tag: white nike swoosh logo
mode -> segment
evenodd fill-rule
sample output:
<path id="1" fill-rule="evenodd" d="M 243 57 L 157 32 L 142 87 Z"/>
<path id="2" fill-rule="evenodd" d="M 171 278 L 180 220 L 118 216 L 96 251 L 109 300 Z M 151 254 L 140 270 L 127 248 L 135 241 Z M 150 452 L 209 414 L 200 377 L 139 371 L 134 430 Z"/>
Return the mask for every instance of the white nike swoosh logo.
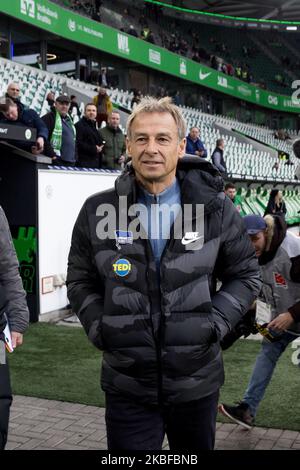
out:
<path id="1" fill-rule="evenodd" d="M 182 243 L 183 245 L 187 245 L 191 243 L 204 238 L 203 236 L 198 236 L 200 237 L 196 237 L 191 239 L 186 239 L 184 236 L 182 239 Z"/>
<path id="2" fill-rule="evenodd" d="M 199 72 L 199 76 L 200 80 L 203 80 L 208 77 L 211 73 L 212 72 L 204 73 L 200 70 Z"/>

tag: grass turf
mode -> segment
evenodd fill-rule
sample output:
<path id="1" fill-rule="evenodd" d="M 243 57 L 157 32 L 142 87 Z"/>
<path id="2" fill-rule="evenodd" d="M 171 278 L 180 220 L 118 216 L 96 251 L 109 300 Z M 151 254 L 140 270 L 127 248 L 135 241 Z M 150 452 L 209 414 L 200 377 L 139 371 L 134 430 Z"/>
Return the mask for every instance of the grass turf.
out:
<path id="1" fill-rule="evenodd" d="M 25 336 L 24 345 L 9 356 L 13 393 L 21 395 L 81 403 L 91 405 L 104 406 L 104 395 L 100 388 L 100 374 L 101 354 L 90 344 L 81 328 L 76 328 L 39 323 L 31 326 Z M 290 345 L 278 363 L 274 374 L 258 413 L 256 423 L 260 426 L 295 430 L 300 431 L 300 403 L 299 399 L 300 383 L 300 372 L 299 367 L 293 364 L 291 359 L 293 351 Z M 231 404 L 242 398 L 245 389 L 257 354 L 260 349 L 260 343 L 253 341 L 246 341 L 242 340 L 236 342 L 229 350 L 224 353 L 225 377 L 225 383 L 221 390 L 220 401 Z M 217 420 L 226 421 L 220 414 Z"/>

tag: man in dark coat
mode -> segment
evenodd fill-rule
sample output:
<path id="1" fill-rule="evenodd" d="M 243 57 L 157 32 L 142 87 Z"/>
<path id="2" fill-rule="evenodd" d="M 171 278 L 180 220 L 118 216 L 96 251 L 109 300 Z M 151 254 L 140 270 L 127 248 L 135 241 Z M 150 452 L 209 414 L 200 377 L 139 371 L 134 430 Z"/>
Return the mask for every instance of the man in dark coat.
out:
<path id="1" fill-rule="evenodd" d="M 7 439 L 9 415 L 12 398 L 8 363 L 6 359 L 5 344 L 5 338 L 11 338 L 11 343 L 7 343 L 7 348 L 10 352 L 14 348 L 19 347 L 23 341 L 23 334 L 28 325 L 29 317 L 29 313 L 26 301 L 26 294 L 23 288 L 22 281 L 19 272 L 19 266 L 12 240 L 7 219 L 2 208 L 0 206 L 0 312 L 0 450 L 4 449 Z M 11 334 L 8 335 L 7 327 Z"/>
<path id="2" fill-rule="evenodd" d="M 212 162 L 214 165 L 219 171 L 223 177 L 227 177 L 227 168 L 224 156 L 224 150 L 225 144 L 224 139 L 218 139 L 216 143 L 216 148 L 215 148 L 211 157 Z"/>
<path id="3" fill-rule="evenodd" d="M 7 90 L 5 96 L 21 106 L 25 106 L 21 103 L 20 98 L 20 86 L 18 83 L 14 82 L 13 82 L 8 85 Z"/>
<path id="4" fill-rule="evenodd" d="M 68 113 L 70 106 L 70 98 L 66 95 L 59 95 L 55 101 L 55 105 L 51 107 L 51 111 L 44 115 L 42 119 L 46 125 L 49 133 L 49 137 L 45 144 L 45 154 L 50 157 L 55 165 L 71 166 L 75 166 L 77 159 L 76 134 L 76 129 L 71 118 Z"/>
<path id="5" fill-rule="evenodd" d="M 117 180 L 114 188 L 90 197 L 85 203 L 75 224 L 69 258 L 67 282 L 68 294 L 73 311 L 77 314 L 93 344 L 103 351 L 102 387 L 106 394 L 106 417 L 108 448 L 112 450 L 160 450 L 166 432 L 171 450 L 187 452 L 213 448 L 219 388 L 224 383 L 224 375 L 220 340 L 234 327 L 247 311 L 260 290 L 261 285 L 257 260 L 241 218 L 223 191 L 223 181 L 218 172 L 208 161 L 185 156 L 186 125 L 179 108 L 168 97 L 158 100 L 148 97 L 135 107 L 127 122 L 127 154 L 131 157 L 131 161 Z M 216 278 L 222 282 L 221 290 L 216 291 Z"/>
<path id="6" fill-rule="evenodd" d="M 0 98 L 0 113 L 2 113 L 2 118 L 0 114 L 0 122 L 6 123 L 12 125 L 34 128 L 37 132 L 37 137 L 35 145 L 32 145 L 32 142 L 20 141 L 14 141 L 14 146 L 15 146 L 32 153 L 36 155 L 43 153 L 45 144 L 48 137 L 48 131 L 43 121 L 33 109 L 25 108 L 9 98 L 5 97 Z"/>
<path id="7" fill-rule="evenodd" d="M 196 155 L 200 157 L 205 158 L 207 157 L 207 151 L 205 148 L 203 143 L 200 138 L 200 132 L 198 127 L 192 127 L 188 136 L 187 135 L 186 154 L 195 155 Z"/>
<path id="8" fill-rule="evenodd" d="M 101 168 L 101 152 L 103 147 L 102 140 L 99 133 L 96 120 L 97 112 L 96 106 L 92 103 L 88 103 L 85 107 L 84 116 L 76 124 L 76 138 L 78 153 L 78 162 L 80 167 Z"/>

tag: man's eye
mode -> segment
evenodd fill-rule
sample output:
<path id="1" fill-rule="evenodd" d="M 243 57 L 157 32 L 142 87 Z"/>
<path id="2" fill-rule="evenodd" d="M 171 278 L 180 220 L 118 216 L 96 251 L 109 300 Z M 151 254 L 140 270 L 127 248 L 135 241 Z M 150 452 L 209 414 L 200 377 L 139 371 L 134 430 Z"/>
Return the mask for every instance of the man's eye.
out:
<path id="1" fill-rule="evenodd" d="M 157 140 L 160 140 L 158 141 L 164 143 L 168 142 L 168 139 L 164 137 L 161 137 Z"/>
<path id="2" fill-rule="evenodd" d="M 144 137 L 139 137 L 141 138 L 137 138 L 137 142 L 140 142 L 138 143 L 146 141 L 146 138 Z"/>

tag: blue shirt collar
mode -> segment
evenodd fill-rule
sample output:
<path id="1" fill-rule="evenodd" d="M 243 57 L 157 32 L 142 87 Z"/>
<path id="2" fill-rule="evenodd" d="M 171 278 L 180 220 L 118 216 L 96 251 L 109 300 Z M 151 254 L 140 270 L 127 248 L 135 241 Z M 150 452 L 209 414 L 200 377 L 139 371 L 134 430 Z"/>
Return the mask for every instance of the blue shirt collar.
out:
<path id="1" fill-rule="evenodd" d="M 180 199 L 180 186 L 177 178 L 175 178 L 172 184 L 160 193 L 155 195 L 151 193 L 149 193 L 146 189 L 139 185 L 139 200 L 143 200 L 146 205 L 151 204 L 155 202 L 160 204 L 169 203 L 175 199 Z"/>

